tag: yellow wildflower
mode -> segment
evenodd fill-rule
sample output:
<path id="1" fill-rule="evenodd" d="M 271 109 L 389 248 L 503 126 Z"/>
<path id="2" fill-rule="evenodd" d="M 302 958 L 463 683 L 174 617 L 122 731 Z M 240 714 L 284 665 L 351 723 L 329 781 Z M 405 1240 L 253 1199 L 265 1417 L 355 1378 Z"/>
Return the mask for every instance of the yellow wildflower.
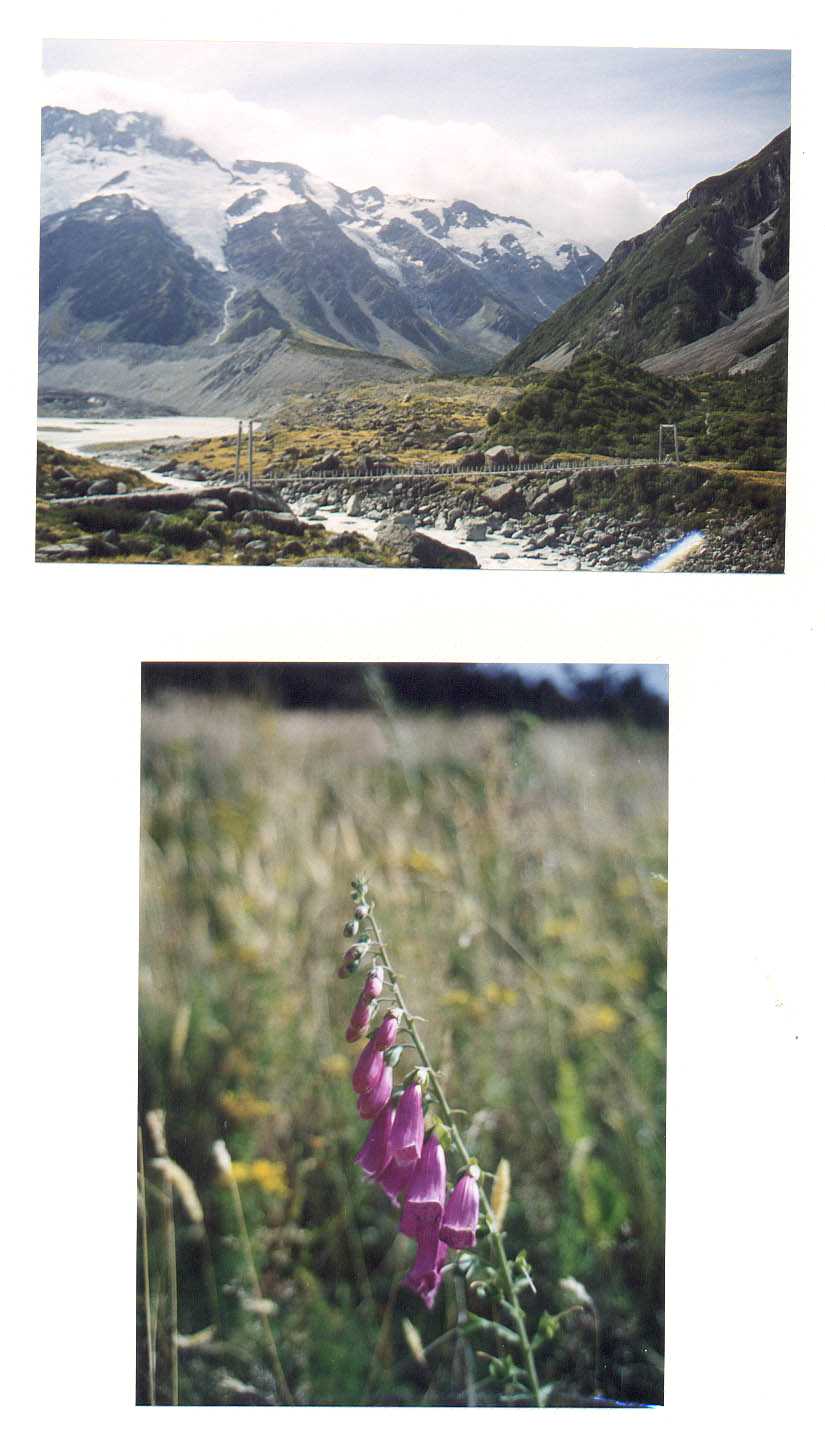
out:
<path id="1" fill-rule="evenodd" d="M 282 1196 L 287 1196 L 289 1189 L 286 1174 L 285 1164 L 281 1162 L 274 1162 L 264 1159 L 257 1159 L 251 1163 L 232 1160 L 231 1172 L 237 1183 L 255 1182 L 265 1193 Z"/>
<path id="2" fill-rule="evenodd" d="M 611 1005 L 604 1003 L 589 1003 L 579 1007 L 575 1015 L 573 1028 L 574 1034 L 583 1037 L 601 1033 L 613 1033 L 620 1024 L 621 1018 L 617 1010 Z"/>
<path id="3" fill-rule="evenodd" d="M 334 1053 L 323 1059 L 319 1063 L 320 1068 L 323 1073 L 331 1077 L 340 1077 L 345 1076 L 350 1068 L 350 1063 L 344 1055 L 339 1053 Z"/>

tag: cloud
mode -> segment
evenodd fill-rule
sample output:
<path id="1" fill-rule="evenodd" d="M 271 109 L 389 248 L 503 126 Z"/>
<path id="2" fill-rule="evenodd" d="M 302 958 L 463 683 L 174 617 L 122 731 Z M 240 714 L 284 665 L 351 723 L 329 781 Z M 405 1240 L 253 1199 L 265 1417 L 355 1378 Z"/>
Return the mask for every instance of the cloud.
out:
<path id="1" fill-rule="evenodd" d="M 225 166 L 242 157 L 297 163 L 350 190 L 376 185 L 386 192 L 451 199 L 463 197 L 496 212 L 525 217 L 554 241 L 571 237 L 607 255 L 618 241 L 647 229 L 680 197 L 651 197 L 640 184 L 618 169 L 570 166 L 556 145 L 520 142 L 488 122 L 434 121 L 392 114 L 338 124 L 321 114 L 309 119 L 303 114 L 236 98 L 228 90 L 186 91 L 138 78 L 96 71 L 62 70 L 45 79 L 45 102 L 84 112 L 100 109 L 149 111 L 161 116 L 170 132 L 193 139 Z"/>

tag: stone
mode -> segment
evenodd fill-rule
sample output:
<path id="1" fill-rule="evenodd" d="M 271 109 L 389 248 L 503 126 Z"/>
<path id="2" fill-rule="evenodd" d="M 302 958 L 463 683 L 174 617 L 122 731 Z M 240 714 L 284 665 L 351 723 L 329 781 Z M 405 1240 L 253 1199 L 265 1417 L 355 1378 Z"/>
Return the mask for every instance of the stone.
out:
<path id="1" fill-rule="evenodd" d="M 467 431 L 463 431 L 454 434 L 447 438 L 444 442 L 443 448 L 447 451 L 455 451 L 469 446 L 472 442 L 472 436 Z"/>
<path id="2" fill-rule="evenodd" d="M 481 497 L 484 503 L 492 510 L 508 516 L 520 516 L 524 513 L 525 505 L 524 496 L 514 483 L 502 481 L 494 484 L 483 491 Z"/>
<path id="3" fill-rule="evenodd" d="M 245 510 L 237 518 L 244 526 L 253 525 L 262 526 L 270 530 L 295 536 L 304 534 L 309 527 L 307 522 L 300 520 L 294 515 L 290 513 L 284 514 L 259 510 Z"/>
<path id="4" fill-rule="evenodd" d="M 254 507 L 254 497 L 251 491 L 243 487 L 235 486 L 228 491 L 228 500 L 229 508 L 235 513 Z"/>
<path id="5" fill-rule="evenodd" d="M 547 494 L 550 498 L 552 506 L 555 507 L 561 502 L 572 499 L 572 479 L 569 477 L 564 477 L 547 487 Z"/>
<path id="6" fill-rule="evenodd" d="M 239 547 L 244 546 L 253 539 L 253 532 L 247 528 L 242 528 L 234 532 L 233 539 L 234 544 Z"/>
<path id="7" fill-rule="evenodd" d="M 469 542 L 478 541 L 485 541 L 487 534 L 487 522 L 484 520 L 472 519 L 465 522 L 463 529 L 464 539 Z"/>
<path id="8" fill-rule="evenodd" d="M 349 496 L 345 506 L 345 514 L 349 516 L 360 515 L 363 505 L 363 494 L 357 491 Z"/>
<path id="9" fill-rule="evenodd" d="M 99 479 L 89 484 L 86 491 L 87 496 L 115 495 L 126 493 L 126 485 L 110 479 Z"/>
<path id="10" fill-rule="evenodd" d="M 512 446 L 501 444 L 484 451 L 484 461 L 490 467 L 495 468 L 499 466 L 518 464 L 518 454 Z"/>
<path id="11" fill-rule="evenodd" d="M 414 531 L 413 536 L 413 558 L 420 567 L 442 569 L 446 568 L 479 569 L 479 563 L 471 553 L 458 547 L 449 546 L 419 531 Z"/>
<path id="12" fill-rule="evenodd" d="M 471 451 L 461 456 L 458 462 L 459 468 L 470 469 L 479 469 L 483 467 L 485 462 L 485 457 L 483 451 Z"/>

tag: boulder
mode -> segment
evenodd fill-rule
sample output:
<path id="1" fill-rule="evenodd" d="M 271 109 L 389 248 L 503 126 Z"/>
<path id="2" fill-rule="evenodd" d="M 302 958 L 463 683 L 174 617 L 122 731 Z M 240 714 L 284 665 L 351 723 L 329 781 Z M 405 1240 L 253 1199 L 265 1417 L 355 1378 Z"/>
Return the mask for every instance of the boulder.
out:
<path id="1" fill-rule="evenodd" d="M 472 519 L 467 521 L 464 525 L 463 531 L 464 539 L 469 542 L 478 541 L 485 541 L 487 534 L 487 524 L 486 520 Z"/>
<path id="2" fill-rule="evenodd" d="M 355 491 L 348 499 L 345 506 L 345 514 L 349 516 L 355 516 L 361 513 L 363 505 L 363 493 Z"/>
<path id="3" fill-rule="evenodd" d="M 327 556 L 312 556 L 296 561 L 296 565 L 302 567 L 364 567 L 367 563 L 341 555 L 331 555 Z"/>
<path id="4" fill-rule="evenodd" d="M 460 468 L 469 469 L 479 469 L 483 467 L 485 463 L 485 457 L 483 452 L 478 450 L 466 453 L 459 459 L 458 464 Z"/>
<path id="5" fill-rule="evenodd" d="M 86 495 L 90 497 L 104 495 L 121 495 L 127 493 L 127 487 L 125 483 L 111 479 L 101 479 L 93 482 L 87 486 Z"/>
<path id="6" fill-rule="evenodd" d="M 518 463 L 518 454 L 512 446 L 502 444 L 484 451 L 484 459 L 487 466 L 494 468 Z"/>
<path id="7" fill-rule="evenodd" d="M 471 553 L 460 548 L 446 545 L 420 531 L 414 531 L 413 536 L 413 558 L 415 563 L 421 567 L 433 569 L 455 568 L 464 569 L 479 569 L 479 563 Z"/>
<path id="8" fill-rule="evenodd" d="M 572 499 L 572 480 L 569 476 L 563 478 L 549 485 L 546 492 L 554 509 L 562 502 Z"/>
<path id="9" fill-rule="evenodd" d="M 255 525 L 264 527 L 272 531 L 296 536 L 304 534 L 309 528 L 308 523 L 299 519 L 291 513 L 279 513 L 260 510 L 247 510 L 240 513 L 237 518 L 244 526 Z"/>
<path id="10" fill-rule="evenodd" d="M 443 448 L 447 451 L 454 451 L 465 448 L 472 443 L 472 437 L 469 432 L 464 431 L 453 434 L 444 441 Z"/>
<path id="11" fill-rule="evenodd" d="M 524 496 L 514 483 L 506 481 L 501 481 L 494 484 L 482 492 L 482 500 L 490 509 L 508 516 L 519 516 L 523 515 L 525 508 Z"/>

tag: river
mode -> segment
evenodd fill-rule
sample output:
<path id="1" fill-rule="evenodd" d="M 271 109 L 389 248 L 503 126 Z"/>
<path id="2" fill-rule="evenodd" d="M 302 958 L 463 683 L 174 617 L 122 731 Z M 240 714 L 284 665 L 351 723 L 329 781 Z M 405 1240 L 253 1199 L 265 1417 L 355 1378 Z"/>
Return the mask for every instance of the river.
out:
<path id="1" fill-rule="evenodd" d="M 81 454 L 93 454 L 106 464 L 135 466 L 132 461 L 118 453 L 118 448 L 151 442 L 178 441 L 237 436 L 238 417 L 160 416 L 156 417 L 113 419 L 42 417 L 37 422 L 37 438 L 57 448 Z M 493 530 L 484 541 L 466 542 L 461 531 L 426 527 L 422 532 L 446 545 L 460 547 L 473 555 L 482 569 L 493 570 L 509 569 L 570 571 L 599 569 L 551 546 L 537 549 L 514 537 Z M 298 515 L 322 525 L 333 533 L 351 531 L 373 540 L 380 522 L 372 517 L 351 516 L 333 509 L 321 507 Z M 209 486 L 163 475 L 141 467 L 141 473 L 159 485 L 186 484 L 208 493 Z"/>

